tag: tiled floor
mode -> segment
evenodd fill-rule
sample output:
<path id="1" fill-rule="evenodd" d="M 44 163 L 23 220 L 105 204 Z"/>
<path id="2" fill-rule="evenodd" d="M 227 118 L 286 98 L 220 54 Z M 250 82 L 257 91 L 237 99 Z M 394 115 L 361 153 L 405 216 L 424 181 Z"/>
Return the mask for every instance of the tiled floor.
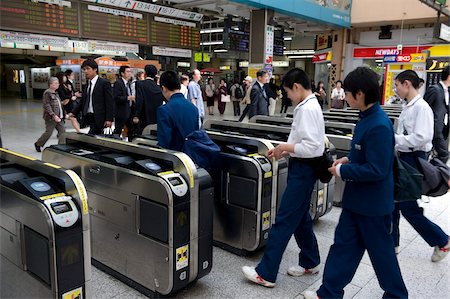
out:
<path id="1" fill-rule="evenodd" d="M 177 295 L 181 298 L 302 298 L 300 293 L 306 289 L 317 289 L 321 282 L 321 274 L 308 277 L 292 278 L 286 274 L 287 268 L 292 265 L 297 263 L 298 251 L 295 240 L 291 239 L 283 258 L 278 275 L 277 286 L 273 289 L 264 288 L 247 282 L 242 276 L 240 268 L 244 265 L 255 265 L 261 257 L 262 251 L 249 257 L 240 257 L 218 248 L 214 248 L 214 265 L 211 273 Z M 448 273 L 450 268 L 450 257 L 438 263 L 432 263 L 430 258 L 433 251 L 403 218 L 401 224 L 401 245 L 398 257 L 403 276 L 409 291 L 410 298 L 450 298 L 450 277 Z M 2 123 L 1 135 L 4 147 L 39 159 L 41 155 L 34 150 L 33 144 L 44 130 L 44 123 L 42 119 L 42 104 L 38 101 L 24 101 L 12 99 L 1 99 L 0 108 L 0 119 Z M 367 254 L 363 258 L 356 274 L 351 283 L 345 289 L 345 298 L 369 299 L 382 297 L 382 293 Z M 143 298 L 141 294 L 108 275 L 93 267 L 93 298 Z M 333 208 L 331 212 L 320 219 L 314 227 L 319 244 L 322 267 L 325 261 L 330 246 L 333 242 L 334 230 L 341 212 L 340 208 Z M 450 213 L 449 204 L 450 194 L 439 198 L 431 198 L 429 203 L 421 203 L 425 210 L 425 214 L 443 228 L 445 232 L 450 232 Z M 232 105 L 228 104 L 225 114 L 225 118 L 233 118 Z M 56 132 L 47 145 L 56 143 Z M 214 118 L 221 118 L 216 109 Z M 70 131 L 70 124 L 66 124 L 66 128 Z"/>

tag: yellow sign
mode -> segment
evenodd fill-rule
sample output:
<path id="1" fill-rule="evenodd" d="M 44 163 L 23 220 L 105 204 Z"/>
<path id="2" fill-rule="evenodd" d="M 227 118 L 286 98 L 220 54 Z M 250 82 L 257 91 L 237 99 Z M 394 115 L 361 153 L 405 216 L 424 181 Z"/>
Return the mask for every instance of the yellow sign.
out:
<path id="1" fill-rule="evenodd" d="M 194 55 L 194 61 L 197 62 L 210 62 L 211 58 L 210 59 L 209 53 L 207 53 L 195 52 Z M 203 59 L 202 57 L 203 54 Z"/>
<path id="2" fill-rule="evenodd" d="M 83 183 L 79 177 L 74 171 L 70 170 L 66 170 L 66 172 L 71 178 L 75 184 L 77 190 L 79 194 L 81 202 L 82 202 L 82 209 L 84 215 L 88 214 L 87 194 L 87 192 Z"/>
<path id="3" fill-rule="evenodd" d="M 63 294 L 62 299 L 82 299 L 82 287 L 81 287 L 74 290 L 67 292 Z"/>
<path id="4" fill-rule="evenodd" d="M 272 171 L 268 171 L 270 172 L 266 172 L 264 175 L 264 178 L 268 178 L 272 177 Z"/>
<path id="5" fill-rule="evenodd" d="M 184 268 L 188 266 L 188 262 L 189 258 L 188 257 L 189 251 L 188 246 L 189 248 L 189 245 L 185 245 L 176 249 L 176 271 L 177 271 Z"/>
<path id="6" fill-rule="evenodd" d="M 48 199 L 59 197 L 67 195 L 64 193 L 55 193 L 57 194 L 53 194 L 45 196 L 40 197 L 40 200 L 44 201 Z"/>
<path id="7" fill-rule="evenodd" d="M 409 62 L 414 63 L 425 63 L 426 61 L 426 54 L 420 53 L 414 53 L 412 54 L 411 55 L 411 61 Z"/>
<path id="8" fill-rule="evenodd" d="M 262 219 L 263 217 L 262 222 L 262 229 L 263 231 L 269 229 L 270 227 L 270 211 L 268 211 L 264 213 L 263 212 Z"/>

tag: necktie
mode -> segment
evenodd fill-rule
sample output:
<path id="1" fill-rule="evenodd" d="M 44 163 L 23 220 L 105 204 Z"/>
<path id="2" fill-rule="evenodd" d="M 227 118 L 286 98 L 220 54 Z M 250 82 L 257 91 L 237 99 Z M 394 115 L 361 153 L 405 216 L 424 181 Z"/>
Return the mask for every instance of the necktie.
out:
<path id="1" fill-rule="evenodd" d="M 90 113 L 92 109 L 91 110 L 92 105 L 91 100 L 91 89 L 92 83 L 91 85 L 91 80 L 89 80 L 88 84 L 87 95 L 88 107 L 88 111 L 86 112 Z"/>
<path id="2" fill-rule="evenodd" d="M 127 92 L 130 97 L 132 94 L 131 86 L 131 82 L 127 82 L 126 86 L 127 84 Z"/>

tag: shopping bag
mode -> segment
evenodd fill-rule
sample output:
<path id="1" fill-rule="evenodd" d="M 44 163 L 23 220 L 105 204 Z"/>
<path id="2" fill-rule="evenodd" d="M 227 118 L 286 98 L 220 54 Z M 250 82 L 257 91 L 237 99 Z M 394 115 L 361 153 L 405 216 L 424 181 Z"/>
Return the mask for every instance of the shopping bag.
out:
<path id="1" fill-rule="evenodd" d="M 226 95 L 222 94 L 221 97 L 221 102 L 230 102 L 231 100 L 230 95 Z"/>

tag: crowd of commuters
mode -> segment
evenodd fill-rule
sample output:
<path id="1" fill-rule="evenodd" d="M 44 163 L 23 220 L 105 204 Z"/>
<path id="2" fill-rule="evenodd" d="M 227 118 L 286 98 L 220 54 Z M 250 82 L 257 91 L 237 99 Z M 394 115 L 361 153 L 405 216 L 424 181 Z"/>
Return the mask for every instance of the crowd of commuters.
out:
<path id="1" fill-rule="evenodd" d="M 289 157 L 288 180 L 262 258 L 256 267 L 245 266 L 241 269 L 248 280 L 267 287 L 275 287 L 280 264 L 288 242 L 293 234 L 300 250 L 298 263 L 290 267 L 287 272 L 291 276 L 313 275 L 320 272 L 320 254 L 309 211 L 311 194 L 317 179 L 316 172 L 310 161 L 322 156 L 324 151 L 325 130 L 322 106 L 327 103 L 327 93 L 322 81 L 315 87 L 304 71 L 296 68 L 287 72 L 279 88 L 265 70 L 257 71 L 255 80 L 248 75 L 242 82 L 235 80 L 229 88 L 225 79 L 220 79 L 218 88 L 210 77 L 203 90 L 200 84 L 202 77 L 199 70 L 194 70 L 190 78 L 171 71 L 164 71 L 158 81 L 158 69 L 152 65 L 145 66 L 145 74 L 132 81 L 130 67 L 120 67 L 118 80 L 112 88 L 108 81 L 98 76 L 98 66 L 94 60 L 87 60 L 81 65 L 88 81 L 82 92 L 76 91 L 73 86 L 70 71 L 50 78 L 49 85 L 43 96 L 45 131 L 34 145 L 39 152 L 56 128 L 60 138 L 65 131 L 64 120 L 69 118 L 75 130 L 79 131 L 77 118 L 80 114 L 81 127 L 90 126 L 89 134 L 102 134 L 104 128 L 115 124 L 114 134 L 121 135 L 126 127 L 132 136 L 140 134 L 145 127 L 152 124 L 158 124 L 158 144 L 165 148 L 181 151 L 186 136 L 202 127 L 205 114 L 204 99 L 210 115 L 214 114 L 214 102 L 218 102 L 219 113 L 224 114 L 227 102 L 232 102 L 234 114 L 241 121 L 247 116 L 268 115 L 272 100 L 282 100 L 282 113 L 289 104 L 294 106 L 292 127 L 287 142 L 269 151 L 268 156 L 277 160 L 283 157 Z M 420 94 L 420 79 L 415 71 L 407 70 L 400 73 L 395 77 L 395 92 L 405 102 L 395 133 L 392 123 L 380 106 L 381 93 L 377 74 L 366 67 L 359 67 L 349 73 L 343 82 L 338 81 L 330 96 L 331 106 L 344 107 L 344 101 L 351 108 L 359 110 L 360 119 L 356 125 L 349 154 L 335 161 L 329 169 L 330 173 L 346 182 L 342 200 L 342 212 L 335 232 L 334 243 L 330 248 L 323 272 L 322 284 L 317 292 L 305 291 L 304 298 L 343 298 L 345 287 L 351 282 L 365 251 L 368 252 L 380 285 L 388 298 L 408 298 L 408 292 L 403 280 L 396 254 L 400 244 L 399 218 L 401 214 L 433 249 L 431 262 L 438 262 L 447 256 L 450 249 L 449 236 L 437 225 L 424 216 L 423 209 L 413 200 L 394 202 L 394 186 L 393 167 L 395 154 L 402 161 L 417 169 L 417 158 L 425 159 L 432 153 L 446 164 L 448 158 L 450 66 L 442 71 L 440 82 L 428 88 L 424 96 Z M 241 114 L 240 104 L 247 105 Z"/>

